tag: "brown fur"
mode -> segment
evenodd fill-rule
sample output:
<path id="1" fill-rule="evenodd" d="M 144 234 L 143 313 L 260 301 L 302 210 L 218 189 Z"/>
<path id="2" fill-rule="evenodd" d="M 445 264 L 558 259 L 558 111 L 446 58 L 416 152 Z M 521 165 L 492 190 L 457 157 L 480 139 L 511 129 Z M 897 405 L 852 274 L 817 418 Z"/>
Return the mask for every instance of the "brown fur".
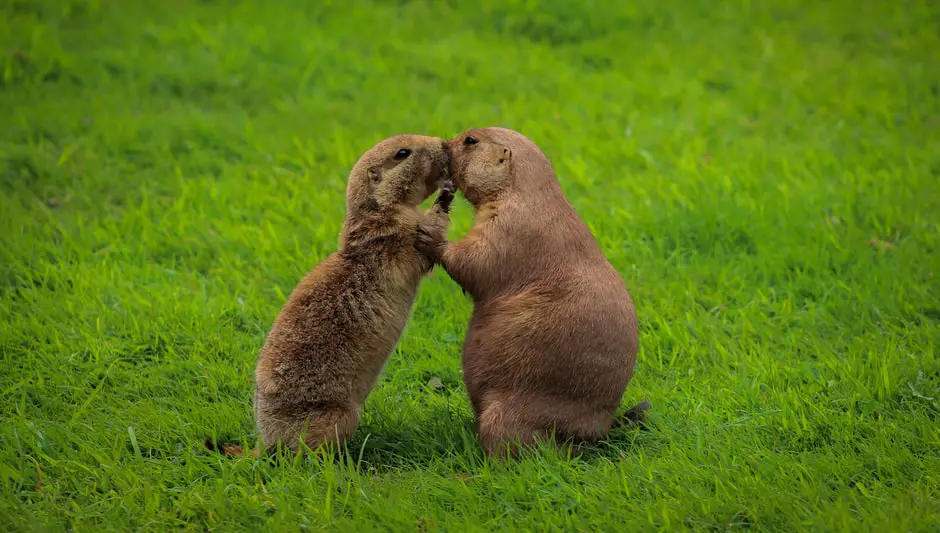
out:
<path id="1" fill-rule="evenodd" d="M 517 132 L 501 128 L 473 129 L 450 141 L 454 182 L 476 209 L 476 223 L 467 236 L 451 244 L 426 232 L 419 238 L 419 248 L 442 265 L 451 277 L 473 297 L 475 305 L 463 350 L 464 379 L 476 414 L 477 432 L 488 455 L 503 453 L 507 445 L 515 455 L 517 443 L 530 444 L 553 433 L 564 440 L 593 441 L 605 435 L 612 426 L 613 416 L 633 372 L 638 345 L 637 322 L 634 305 L 622 279 L 603 254 L 599 244 L 563 194 L 549 160 L 533 142 Z M 466 144 L 468 136 L 479 141 L 475 144 Z"/>
<path id="2" fill-rule="evenodd" d="M 360 408 L 376 382 L 409 317 L 419 283 L 434 264 L 415 248 L 418 224 L 424 218 L 446 210 L 453 195 L 452 185 L 443 186 L 437 202 L 423 215 L 416 207 L 437 188 L 437 182 L 448 174 L 448 158 L 441 139 L 414 135 L 401 135 L 384 140 L 363 155 L 350 172 L 347 190 L 347 215 L 340 241 L 340 249 L 326 258 L 304 277 L 283 307 L 265 341 L 255 371 L 254 417 L 266 451 L 279 443 L 296 452 L 302 437 L 311 450 L 327 443 L 341 445 L 357 428 Z M 397 160 L 395 154 L 404 147 L 413 151 L 408 157 Z M 434 233 L 434 222 L 426 222 L 425 229 Z"/>

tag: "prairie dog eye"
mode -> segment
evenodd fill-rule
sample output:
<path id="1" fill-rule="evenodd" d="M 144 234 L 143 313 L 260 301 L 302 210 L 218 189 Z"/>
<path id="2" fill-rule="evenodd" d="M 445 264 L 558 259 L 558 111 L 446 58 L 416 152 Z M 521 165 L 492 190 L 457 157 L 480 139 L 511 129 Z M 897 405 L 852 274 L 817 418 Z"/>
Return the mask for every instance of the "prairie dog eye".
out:
<path id="1" fill-rule="evenodd" d="M 471 136 L 467 136 L 462 144 L 467 145 L 473 145 L 478 143 L 477 139 Z"/>
<path id="2" fill-rule="evenodd" d="M 395 160 L 403 160 L 410 156 L 412 152 L 411 150 L 406 148 L 401 148 L 403 149 L 398 150 L 394 157 Z"/>

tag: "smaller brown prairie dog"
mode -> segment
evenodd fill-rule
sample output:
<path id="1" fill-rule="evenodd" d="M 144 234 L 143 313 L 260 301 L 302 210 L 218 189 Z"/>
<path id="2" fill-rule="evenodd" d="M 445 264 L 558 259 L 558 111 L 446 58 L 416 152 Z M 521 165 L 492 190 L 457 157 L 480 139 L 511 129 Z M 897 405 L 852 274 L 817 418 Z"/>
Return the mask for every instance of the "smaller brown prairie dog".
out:
<path id="1" fill-rule="evenodd" d="M 375 383 L 406 324 L 421 280 L 434 264 L 415 248 L 418 224 L 423 221 L 424 232 L 437 235 L 446 230 L 446 217 L 436 216 L 447 211 L 453 196 L 453 187 L 447 180 L 450 162 L 441 138 L 401 134 L 380 142 L 360 158 L 350 173 L 347 188 L 347 213 L 338 251 L 328 256 L 304 277 L 283 306 L 260 352 L 255 374 L 254 415 L 264 448 L 268 451 L 278 443 L 296 452 L 302 436 L 312 450 L 325 443 L 341 444 L 355 431 L 359 421 L 359 410 Z M 441 190 L 435 204 L 423 215 L 417 207 L 437 189 L 440 182 Z"/>
<path id="2" fill-rule="evenodd" d="M 436 232 L 422 232 L 418 247 L 441 265 L 474 300 L 474 308 L 462 352 L 464 379 L 475 413 L 478 436 L 488 456 L 518 451 L 517 444 L 531 444 L 554 431 L 557 437 L 585 442 L 603 437 L 612 426 L 613 416 L 632 374 L 638 347 L 637 320 L 632 300 L 619 274 L 605 257 L 597 241 L 565 197 L 549 161 L 535 143 L 517 132 L 501 128 L 473 129 L 450 141 L 453 181 L 476 210 L 475 225 L 463 239 L 449 243 Z M 630 416 L 636 416 L 649 405 L 640 404 Z M 434 216 L 446 220 L 445 212 Z"/>

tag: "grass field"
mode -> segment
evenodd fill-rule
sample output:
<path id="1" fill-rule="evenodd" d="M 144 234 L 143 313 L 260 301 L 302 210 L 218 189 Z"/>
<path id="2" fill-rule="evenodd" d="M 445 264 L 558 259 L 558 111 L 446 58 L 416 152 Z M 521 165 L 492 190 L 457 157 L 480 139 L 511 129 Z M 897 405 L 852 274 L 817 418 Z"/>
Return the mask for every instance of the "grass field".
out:
<path id="1" fill-rule="evenodd" d="M 0 529 L 5 531 L 200 530 L 298 531 L 693 530 L 935 531 L 940 530 L 940 66 L 940 6 L 936 1 L 775 1 L 549 2 L 313 2 L 4 0 L 0 28 L 0 288 Z M 460 372 L 460 345 L 473 304 L 440 269 L 422 284 L 412 321 L 365 409 L 347 461 L 318 458 L 282 463 L 220 457 L 203 448 L 206 437 L 254 443 L 250 401 L 254 358 L 282 302 L 304 272 L 334 249 L 343 216 L 346 173 L 361 153 L 382 138 L 402 131 L 452 136 L 469 127 L 499 124 L 519 130 L 544 147 L 565 190 L 634 294 L 641 324 L 641 353 L 623 407 L 648 398 L 654 405 L 648 430 L 619 429 L 587 456 L 572 458 L 551 451 L 503 465 L 483 460 Z M 453 239 L 472 224 L 472 211 L 462 198 L 454 205 Z"/>

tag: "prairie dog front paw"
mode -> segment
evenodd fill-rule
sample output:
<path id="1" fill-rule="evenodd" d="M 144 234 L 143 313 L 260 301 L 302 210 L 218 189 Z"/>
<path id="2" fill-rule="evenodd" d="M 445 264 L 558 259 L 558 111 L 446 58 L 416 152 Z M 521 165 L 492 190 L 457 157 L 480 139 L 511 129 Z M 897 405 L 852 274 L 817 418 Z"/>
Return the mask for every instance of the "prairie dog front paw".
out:
<path id="1" fill-rule="evenodd" d="M 456 188 L 453 182 L 449 181 L 445 181 L 440 186 L 438 195 L 434 203 L 434 206 L 438 206 L 443 213 L 449 213 L 450 208 L 456 192 Z"/>
<path id="2" fill-rule="evenodd" d="M 439 262 L 442 253 L 447 244 L 446 238 L 449 225 L 449 216 L 447 211 L 453 198 L 453 192 L 452 188 L 447 193 L 443 187 L 434 204 L 424 215 L 418 224 L 415 245 L 419 252 L 435 263 Z"/>

